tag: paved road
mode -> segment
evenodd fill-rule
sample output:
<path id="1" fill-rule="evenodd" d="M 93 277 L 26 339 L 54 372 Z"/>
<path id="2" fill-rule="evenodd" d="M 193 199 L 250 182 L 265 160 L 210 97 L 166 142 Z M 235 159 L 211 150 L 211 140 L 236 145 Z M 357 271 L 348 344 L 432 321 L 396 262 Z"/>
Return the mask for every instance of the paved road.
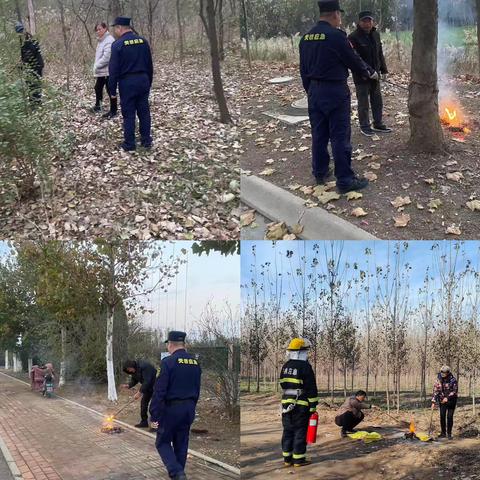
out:
<path id="1" fill-rule="evenodd" d="M 7 446 L 25 480 L 167 480 L 168 476 L 155 448 L 153 439 L 127 429 L 121 434 L 111 435 L 100 432 L 102 418 L 84 409 L 57 398 L 47 399 L 30 391 L 29 387 L 0 373 L 0 435 Z M 205 465 L 198 458 L 189 458 L 187 465 L 188 478 L 194 480 L 203 480 L 232 478 Z"/>

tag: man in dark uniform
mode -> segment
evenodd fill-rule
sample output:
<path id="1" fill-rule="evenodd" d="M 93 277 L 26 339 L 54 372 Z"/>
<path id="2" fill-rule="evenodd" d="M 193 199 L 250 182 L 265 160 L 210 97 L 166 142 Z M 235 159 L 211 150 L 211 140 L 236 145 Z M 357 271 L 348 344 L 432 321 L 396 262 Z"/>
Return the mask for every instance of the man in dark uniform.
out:
<path id="1" fill-rule="evenodd" d="M 148 428 L 148 407 L 152 397 L 157 371 L 153 365 L 146 361 L 140 360 L 136 361 L 128 360 L 123 364 L 123 371 L 131 376 L 129 384 L 123 384 L 122 387 L 128 389 L 133 389 L 138 383 L 142 384 L 139 390 L 135 395 L 136 400 L 137 399 L 141 398 L 141 422 L 135 426 L 139 428 Z"/>
<path id="2" fill-rule="evenodd" d="M 308 95 L 308 107 L 312 133 L 312 168 L 318 185 L 324 184 L 329 175 L 329 163 L 330 159 L 327 147 L 330 139 L 335 165 L 335 172 L 338 192 L 344 193 L 365 188 L 368 184 L 368 180 L 356 177 L 351 167 L 352 148 L 351 143 L 350 92 L 347 82 L 349 68 L 365 79 L 378 79 L 378 74 L 361 59 L 347 40 L 346 33 L 339 29 L 341 22 L 341 11 L 338 0 L 322 0 L 318 2 L 320 10 L 320 21 L 300 40 L 300 70 L 304 88 Z"/>
<path id="3" fill-rule="evenodd" d="M 32 103 L 41 103 L 41 81 L 43 73 L 44 63 L 39 43 L 34 39 L 30 33 L 26 32 L 24 26 L 21 22 L 17 22 L 15 26 L 15 30 L 21 37 L 21 59 L 24 66 L 26 75 L 25 77 L 29 92 L 29 98 Z"/>
<path id="4" fill-rule="evenodd" d="M 150 412 L 152 421 L 158 422 L 158 427 L 156 447 L 167 469 L 170 478 L 177 480 L 186 480 L 185 467 L 187 455 L 190 429 L 195 417 L 195 409 L 200 393 L 201 369 L 196 359 L 185 350 L 185 344 L 186 332 L 170 331 L 166 342 L 168 351 L 170 355 L 162 360 L 159 375 L 155 384 L 153 397 L 150 408 Z"/>
<path id="5" fill-rule="evenodd" d="M 152 145 L 150 109 L 148 99 L 153 77 L 153 65 L 150 47 L 146 39 L 135 34 L 130 26 L 130 18 L 124 17 L 117 17 L 113 24 L 114 34 L 117 39 L 112 45 L 109 66 L 109 93 L 115 100 L 118 83 L 121 100 L 121 109 L 123 118 L 124 138 L 121 148 L 126 151 L 135 151 L 135 119 L 137 114 L 139 119 L 139 126 L 142 147 L 149 149 Z"/>
<path id="6" fill-rule="evenodd" d="M 283 390 L 282 401 L 282 423 L 283 427 L 282 446 L 284 465 L 289 466 L 300 467 L 312 463 L 306 459 L 306 437 L 310 415 L 315 412 L 318 401 L 318 394 L 314 372 L 307 358 L 308 350 L 310 346 L 308 340 L 300 338 L 293 338 L 288 346 L 289 360 L 282 366 L 279 382 Z"/>
<path id="7" fill-rule="evenodd" d="M 387 133 L 392 131 L 383 122 L 383 104 L 380 83 L 378 80 L 366 79 L 356 72 L 352 72 L 355 85 L 358 104 L 358 114 L 361 132 L 367 136 L 372 136 L 377 132 Z M 359 22 L 355 31 L 349 35 L 349 39 L 355 50 L 364 61 L 379 74 L 385 77 L 388 73 L 379 32 L 374 26 L 372 12 L 368 11 L 364 11 L 359 13 Z M 373 120 L 373 128 L 372 130 L 369 115 L 369 99 L 371 104 Z"/>

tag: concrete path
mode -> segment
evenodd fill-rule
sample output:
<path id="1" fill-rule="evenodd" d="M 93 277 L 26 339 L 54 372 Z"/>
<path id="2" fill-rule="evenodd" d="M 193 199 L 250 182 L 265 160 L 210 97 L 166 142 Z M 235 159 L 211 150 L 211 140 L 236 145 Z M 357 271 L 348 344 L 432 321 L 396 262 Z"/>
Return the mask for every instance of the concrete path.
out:
<path id="1" fill-rule="evenodd" d="M 154 439 L 130 429 L 124 429 L 124 433 L 111 435 L 100 432 L 102 418 L 94 413 L 59 398 L 45 399 L 40 394 L 31 392 L 28 386 L 0 372 L 0 435 L 10 452 L 24 480 L 142 480 L 146 479 L 167 480 L 168 476 L 154 445 Z M 188 459 L 186 472 L 190 480 L 202 480 L 236 478 L 232 473 L 222 471 L 220 467 L 214 467 L 199 459 L 193 457 Z M 1 472 L 0 462 L 0 480 L 4 479 Z"/>
<path id="2" fill-rule="evenodd" d="M 1 451 L 0 452 L 0 479 L 3 480 L 14 480 L 14 478 L 6 461 Z"/>

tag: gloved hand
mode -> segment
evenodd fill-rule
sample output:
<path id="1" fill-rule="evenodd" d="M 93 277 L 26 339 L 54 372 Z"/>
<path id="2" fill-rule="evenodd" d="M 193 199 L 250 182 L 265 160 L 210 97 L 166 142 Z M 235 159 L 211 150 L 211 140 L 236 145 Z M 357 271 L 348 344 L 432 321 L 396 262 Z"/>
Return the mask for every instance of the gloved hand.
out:
<path id="1" fill-rule="evenodd" d="M 432 402 L 431 406 L 431 410 L 435 410 L 436 406 L 436 405 L 437 404 Z"/>
<path id="2" fill-rule="evenodd" d="M 377 72 L 375 71 L 372 75 L 371 73 L 370 79 L 373 80 L 377 81 L 379 80 L 379 76 Z"/>

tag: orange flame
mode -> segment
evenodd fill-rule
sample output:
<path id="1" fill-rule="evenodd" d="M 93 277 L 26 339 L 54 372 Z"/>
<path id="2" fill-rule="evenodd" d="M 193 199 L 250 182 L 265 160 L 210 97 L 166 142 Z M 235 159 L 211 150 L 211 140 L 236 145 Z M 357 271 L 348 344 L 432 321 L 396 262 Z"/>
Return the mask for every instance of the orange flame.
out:
<path id="1" fill-rule="evenodd" d="M 410 433 L 415 433 L 415 427 L 413 419 L 410 423 L 409 429 Z"/>
<path id="2" fill-rule="evenodd" d="M 451 98 L 441 100 L 440 105 L 440 119 L 443 124 L 451 127 L 455 127 L 460 128 L 466 123 L 466 119 L 459 104 L 455 99 Z M 465 133 L 470 133 L 464 130 Z"/>

